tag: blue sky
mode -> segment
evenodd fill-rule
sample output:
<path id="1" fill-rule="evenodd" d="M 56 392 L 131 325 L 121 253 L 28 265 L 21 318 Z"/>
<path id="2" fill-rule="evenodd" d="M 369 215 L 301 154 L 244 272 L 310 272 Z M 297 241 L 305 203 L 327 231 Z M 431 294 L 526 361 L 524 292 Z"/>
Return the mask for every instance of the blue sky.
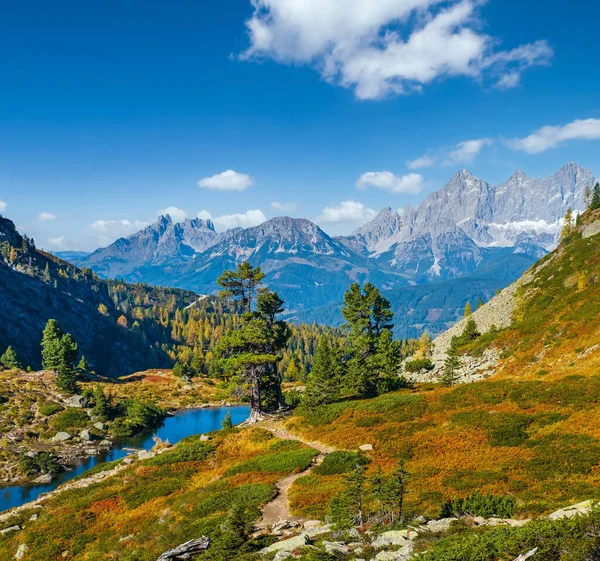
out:
<path id="1" fill-rule="evenodd" d="M 578 0 L 565 4 L 538 0 L 490 0 L 484 3 L 466 0 L 306 0 L 145 1 L 129 0 L 36 2 L 25 0 L 4 4 L 0 28 L 0 211 L 47 249 L 93 249 L 154 220 L 163 209 L 174 208 L 176 217 L 213 216 L 219 229 L 284 214 L 314 219 L 330 234 L 348 233 L 383 207 L 415 205 L 463 166 L 492 183 L 500 183 L 519 167 L 533 177 L 547 176 L 567 161 L 575 161 L 599 174 L 600 122 L 600 50 L 596 33 L 600 7 L 597 2 Z"/>

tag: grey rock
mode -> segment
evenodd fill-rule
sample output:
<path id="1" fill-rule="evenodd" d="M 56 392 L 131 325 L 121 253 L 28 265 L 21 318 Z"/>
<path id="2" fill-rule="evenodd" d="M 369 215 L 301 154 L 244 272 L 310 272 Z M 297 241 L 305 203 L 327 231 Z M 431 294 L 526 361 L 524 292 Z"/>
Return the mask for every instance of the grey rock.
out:
<path id="1" fill-rule="evenodd" d="M 79 395 L 69 396 L 66 400 L 65 398 L 65 402 L 69 407 L 76 408 L 84 408 L 88 406 L 89 400 L 85 396 Z"/>
<path id="2" fill-rule="evenodd" d="M 364 452 L 369 451 L 373 451 L 373 445 L 371 444 L 364 444 L 360 446 L 359 445 L 359 450 Z"/>
<path id="3" fill-rule="evenodd" d="M 104 439 L 105 440 L 100 441 L 99 446 L 104 447 L 109 447 L 113 444 L 108 440 Z"/>
<path id="4" fill-rule="evenodd" d="M 408 530 L 403 530 L 393 531 L 395 530 L 385 532 L 380 535 L 372 542 L 372 546 L 376 549 L 379 549 L 390 546 L 402 546 L 407 544 L 408 540 L 407 538 L 408 534 Z"/>
<path id="5" fill-rule="evenodd" d="M 25 544 L 21 544 L 17 550 L 15 554 L 15 559 L 22 559 L 25 555 L 28 550 L 28 546 Z"/>
<path id="6" fill-rule="evenodd" d="M 273 561 L 282 561 L 287 558 L 292 557 L 292 553 L 288 551 L 279 551 L 275 556 Z"/>
<path id="7" fill-rule="evenodd" d="M 52 475 L 50 474 L 43 474 L 33 480 L 33 483 L 42 484 L 48 484 L 52 482 Z"/>
<path id="8" fill-rule="evenodd" d="M 90 441 L 92 440 L 92 436 L 89 430 L 87 429 L 85 429 L 81 431 L 79 435 L 80 439 L 84 440 L 85 441 Z"/>
<path id="9" fill-rule="evenodd" d="M 0 535 L 6 535 L 21 530 L 21 527 L 18 525 L 14 525 L 1 530 L 0 531 Z"/>
<path id="10" fill-rule="evenodd" d="M 425 530 L 432 532 L 445 532 L 449 530 L 451 525 L 456 519 L 454 518 L 445 518 L 437 520 L 430 520 L 425 526 Z"/>
<path id="11" fill-rule="evenodd" d="M 282 551 L 291 552 L 298 548 L 308 545 L 310 545 L 310 540 L 308 536 L 304 533 L 299 535 L 292 538 L 276 542 L 260 551 L 265 554 Z"/>
<path id="12" fill-rule="evenodd" d="M 350 547 L 340 542 L 335 542 L 323 541 L 322 544 L 326 552 L 330 554 L 337 555 L 346 555 L 350 553 Z"/>
<path id="13" fill-rule="evenodd" d="M 155 457 L 156 453 L 152 451 L 140 450 L 137 455 L 139 460 L 144 460 L 149 459 Z"/>
<path id="14" fill-rule="evenodd" d="M 555 520 L 567 518 L 571 518 L 578 515 L 584 515 L 589 513 L 593 508 L 599 504 L 597 501 L 587 500 L 576 504 L 559 510 L 552 513 L 548 515 L 548 519 Z"/>
<path id="15" fill-rule="evenodd" d="M 600 220 L 599 220 L 592 223 L 584 225 L 581 229 L 581 233 L 583 238 L 588 238 L 597 235 L 600 231 Z"/>
<path id="16" fill-rule="evenodd" d="M 332 531 L 332 524 L 327 524 L 320 527 L 306 528 L 303 533 L 312 539 L 317 536 L 329 533 Z"/>
<path id="17" fill-rule="evenodd" d="M 105 431 L 107 427 L 105 423 L 100 421 L 96 422 L 95 422 L 93 426 L 98 430 L 101 431 Z"/>
<path id="18" fill-rule="evenodd" d="M 63 442 L 71 439 L 72 437 L 69 433 L 65 432 L 58 432 L 52 439 L 52 441 L 57 442 Z"/>
<path id="19" fill-rule="evenodd" d="M 39 517 L 40 516 L 36 513 L 35 513 L 31 515 L 29 519 L 31 521 L 36 521 Z"/>

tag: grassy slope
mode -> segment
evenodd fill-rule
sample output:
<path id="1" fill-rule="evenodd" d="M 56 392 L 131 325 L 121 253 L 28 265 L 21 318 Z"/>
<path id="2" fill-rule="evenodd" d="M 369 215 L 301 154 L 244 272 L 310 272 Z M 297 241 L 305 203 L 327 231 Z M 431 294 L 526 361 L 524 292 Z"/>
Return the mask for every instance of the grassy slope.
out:
<path id="1" fill-rule="evenodd" d="M 2 526 L 20 522 L 24 531 L 0 538 L 0 561 L 11 561 L 21 542 L 28 545 L 27 559 L 31 561 L 48 561 L 62 558 L 62 552 L 69 551 L 69 557 L 84 561 L 96 561 L 102 559 L 118 559 L 122 561 L 153 561 L 164 551 L 193 538 L 208 534 L 214 540 L 211 549 L 218 549 L 222 525 L 232 505 L 240 501 L 246 508 L 245 517 L 249 522 L 258 518 L 261 505 L 276 496 L 275 482 L 288 474 L 306 469 L 318 452 L 297 442 L 278 440 L 266 431 L 259 429 L 235 430 L 219 433 L 208 443 L 201 442 L 199 436 L 186 439 L 172 450 L 152 459 L 135 463 L 115 476 L 86 488 L 69 491 L 48 500 L 37 521 L 29 521 L 30 512 L 24 512 Z"/>
<path id="2" fill-rule="evenodd" d="M 497 375 L 489 380 L 449 389 L 426 386 L 366 401 L 350 401 L 320 408 L 293 418 L 289 424 L 308 438 L 317 438 L 336 447 L 353 449 L 365 442 L 375 446 L 371 471 L 380 465 L 389 470 L 395 457 L 403 453 L 410 458 L 407 466 L 411 476 L 409 503 L 417 514 L 436 515 L 444 500 L 477 490 L 517 496 L 520 515 L 536 515 L 583 499 L 600 498 L 600 348 L 600 324 L 597 320 L 600 309 L 600 235 L 586 240 L 576 236 L 542 261 L 546 266 L 537 270 L 535 278 L 521 296 L 515 323 L 494 338 L 485 337 L 485 345 L 494 344 L 501 350 L 503 358 Z M 328 500 L 339 487 L 342 476 L 319 477 L 311 474 L 310 480 L 298 480 L 293 491 L 296 512 L 314 515 L 324 514 Z M 481 351 L 481 344 L 470 351 Z"/>

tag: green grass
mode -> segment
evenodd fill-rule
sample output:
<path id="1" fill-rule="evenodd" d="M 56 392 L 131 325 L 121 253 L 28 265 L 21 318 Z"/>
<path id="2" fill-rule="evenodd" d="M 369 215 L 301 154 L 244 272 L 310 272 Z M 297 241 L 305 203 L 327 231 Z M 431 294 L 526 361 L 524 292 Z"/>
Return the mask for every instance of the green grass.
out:
<path id="1" fill-rule="evenodd" d="M 272 447 L 273 452 L 269 454 L 263 455 L 238 464 L 228 469 L 225 475 L 231 476 L 249 472 L 266 472 L 270 473 L 287 472 L 293 471 L 297 472 L 306 470 L 311 465 L 313 458 L 319 453 L 315 450 L 304 446 L 294 441 L 279 442 L 277 446 Z"/>

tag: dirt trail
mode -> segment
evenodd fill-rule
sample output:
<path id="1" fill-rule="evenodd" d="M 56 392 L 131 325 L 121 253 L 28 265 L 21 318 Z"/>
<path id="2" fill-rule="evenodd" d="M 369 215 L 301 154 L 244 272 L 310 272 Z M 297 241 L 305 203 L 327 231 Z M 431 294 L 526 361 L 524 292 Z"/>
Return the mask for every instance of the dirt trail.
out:
<path id="1" fill-rule="evenodd" d="M 320 442 L 309 442 L 304 440 L 297 435 L 291 433 L 279 425 L 272 423 L 266 423 L 262 426 L 279 439 L 299 441 L 319 451 L 319 455 L 315 457 L 311 466 L 306 470 L 300 473 L 290 475 L 279 481 L 276 484 L 278 491 L 277 497 L 272 501 L 266 504 L 263 510 L 263 515 L 256 528 L 264 529 L 273 525 L 281 520 L 296 521 L 301 521 L 304 519 L 292 515 L 290 511 L 288 496 L 289 489 L 296 480 L 310 473 L 314 466 L 319 465 L 323 460 L 325 456 L 334 450 L 334 449 Z"/>

